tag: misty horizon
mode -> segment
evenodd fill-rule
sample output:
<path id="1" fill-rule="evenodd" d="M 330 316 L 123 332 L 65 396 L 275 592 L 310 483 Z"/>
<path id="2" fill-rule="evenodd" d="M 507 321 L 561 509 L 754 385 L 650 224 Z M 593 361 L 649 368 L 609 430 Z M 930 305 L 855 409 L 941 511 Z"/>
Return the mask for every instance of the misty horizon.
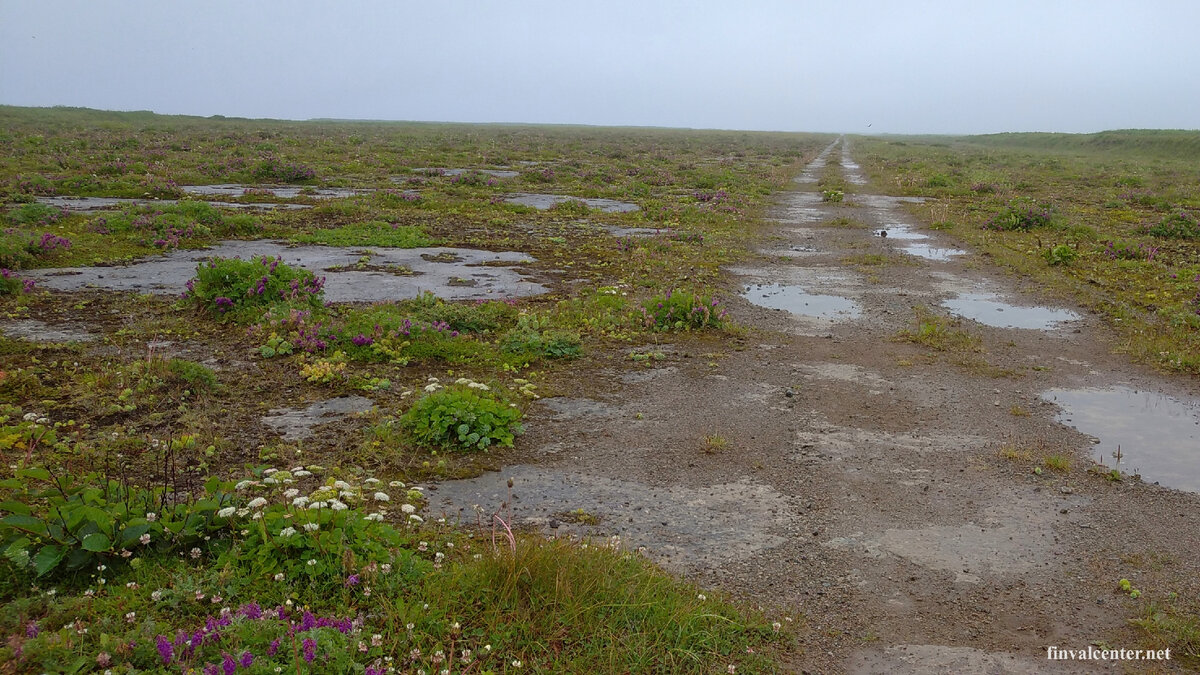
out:
<path id="1" fill-rule="evenodd" d="M 1122 129 L 1200 129 L 1200 90 L 1190 86 L 1191 28 L 1200 24 L 1200 4 L 1166 0 L 1130 6 L 1117 2 L 971 4 L 935 1 L 906 5 L 864 0 L 837 5 L 764 1 L 729 10 L 717 3 L 612 3 L 597 7 L 528 0 L 501 5 L 361 2 L 333 9 L 316 2 L 171 4 L 137 1 L 111 6 L 75 1 L 48 3 L 12 0 L 0 8 L 0 103 L 28 107 L 60 106 L 192 116 L 290 120 L 401 121 L 871 134 L 952 135 L 1017 132 L 1086 133 Z"/>

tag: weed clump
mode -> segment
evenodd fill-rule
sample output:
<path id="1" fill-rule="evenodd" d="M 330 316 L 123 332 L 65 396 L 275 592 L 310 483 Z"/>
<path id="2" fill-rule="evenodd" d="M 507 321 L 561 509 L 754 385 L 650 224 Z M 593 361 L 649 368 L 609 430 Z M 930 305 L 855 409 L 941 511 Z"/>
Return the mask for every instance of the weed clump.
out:
<path id="1" fill-rule="evenodd" d="M 493 445 L 511 447 L 516 435 L 522 433 L 520 409 L 508 404 L 487 385 L 461 378 L 447 388 L 435 380 L 425 387 L 426 392 L 400 419 L 401 426 L 409 432 L 417 443 L 429 447 L 464 452 L 486 450 Z"/>
<path id="2" fill-rule="evenodd" d="M 260 259 L 246 261 L 236 258 L 216 258 L 197 266 L 197 276 L 188 282 L 183 298 L 208 311 L 244 322 L 254 320 L 273 305 L 282 304 L 297 305 L 313 310 L 323 308 L 324 277 L 317 278 L 311 272 L 284 264 L 279 258 L 273 259 L 265 256 Z"/>
<path id="3" fill-rule="evenodd" d="M 686 291 L 671 290 L 664 295 L 657 296 L 645 302 L 642 307 L 643 326 L 651 330 L 687 330 L 720 327 L 726 312 L 722 310 L 718 311 L 719 300 L 715 298 L 705 298 Z"/>
<path id="4" fill-rule="evenodd" d="M 1200 239 L 1200 223 L 1194 214 L 1182 210 L 1177 213 L 1172 213 L 1163 218 L 1159 223 L 1147 228 L 1148 233 L 1159 237 L 1177 239 Z"/>
<path id="5" fill-rule="evenodd" d="M 1009 202 L 1006 206 L 983 225 L 983 229 L 999 231 L 1026 231 L 1050 226 L 1054 217 L 1053 207 L 1027 198 L 1017 198 Z"/>

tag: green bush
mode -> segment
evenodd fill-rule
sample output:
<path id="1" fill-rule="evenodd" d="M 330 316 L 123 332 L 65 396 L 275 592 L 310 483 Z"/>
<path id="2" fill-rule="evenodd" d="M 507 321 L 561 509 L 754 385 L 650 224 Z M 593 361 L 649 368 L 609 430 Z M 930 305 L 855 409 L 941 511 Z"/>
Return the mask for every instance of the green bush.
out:
<path id="1" fill-rule="evenodd" d="M 1017 198 L 1012 200 L 998 213 L 983 225 L 984 229 L 1003 231 L 1026 231 L 1051 225 L 1054 217 L 1054 210 L 1052 206 L 1036 202 L 1027 198 Z"/>
<path id="2" fill-rule="evenodd" d="M 214 389 L 217 385 L 217 379 L 213 370 L 199 363 L 182 359 L 174 358 L 167 363 L 168 371 L 191 386 L 209 390 Z"/>
<path id="3" fill-rule="evenodd" d="M 828 189 L 822 191 L 822 201 L 826 202 L 837 203 L 844 201 L 844 193 L 842 190 Z"/>
<path id="4" fill-rule="evenodd" d="M 1184 211 L 1167 215 L 1159 223 L 1147 228 L 1148 233 L 1160 237 L 1182 239 L 1195 239 L 1200 238 L 1200 224 L 1194 214 Z"/>
<path id="5" fill-rule="evenodd" d="M 264 258 L 247 261 L 236 258 L 216 258 L 198 265 L 196 278 L 189 281 L 185 299 L 206 310 L 241 321 L 256 320 L 271 306 L 283 303 L 319 310 L 323 307 L 323 290 L 324 278 L 317 278 L 309 271 L 284 264 L 281 259 Z"/>
<path id="6" fill-rule="evenodd" d="M 1068 265 L 1078 257 L 1078 253 L 1071 246 L 1064 244 L 1060 244 L 1043 250 L 1043 256 L 1050 265 Z"/>
<path id="7" fill-rule="evenodd" d="M 451 387 L 443 387 L 435 381 L 425 388 L 427 392 L 400 418 L 401 425 L 421 445 L 459 451 L 485 450 L 494 444 L 511 448 L 516 434 L 522 433 L 520 409 L 508 404 L 485 385 L 461 378 Z"/>
<path id="8" fill-rule="evenodd" d="M 545 321 L 541 321 L 535 316 L 525 315 L 520 318 L 518 325 L 505 336 L 501 343 L 502 351 L 512 354 L 522 354 L 553 359 L 560 358 L 575 358 L 581 355 L 581 342 L 578 334 L 560 330 L 546 329 Z"/>
<path id="9" fill-rule="evenodd" d="M 9 212 L 7 219 L 13 224 L 19 226 L 48 226 L 56 223 L 66 216 L 66 211 L 48 205 L 34 202 L 25 204 Z"/>
<path id="10" fill-rule="evenodd" d="M 719 327 L 725 314 L 725 310 L 718 310 L 719 301 L 714 298 L 704 298 L 685 291 L 673 290 L 644 302 L 642 308 L 643 324 L 646 328 L 654 330 L 681 330 L 700 329 L 710 327 Z"/>

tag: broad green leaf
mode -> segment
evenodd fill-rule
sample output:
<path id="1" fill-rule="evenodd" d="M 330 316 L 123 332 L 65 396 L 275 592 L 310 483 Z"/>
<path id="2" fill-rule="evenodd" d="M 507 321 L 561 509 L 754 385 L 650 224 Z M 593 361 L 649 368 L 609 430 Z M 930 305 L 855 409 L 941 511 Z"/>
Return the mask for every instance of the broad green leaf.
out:
<path id="1" fill-rule="evenodd" d="M 31 509 L 24 503 L 12 501 L 8 501 L 4 502 L 0 502 L 0 510 L 7 511 L 15 514 L 28 515 L 31 513 Z"/>
<path id="2" fill-rule="evenodd" d="M 54 569 L 60 563 L 66 551 L 61 547 L 55 545 L 43 546 L 33 558 L 34 567 L 39 577 L 44 575 Z"/>
<path id="3" fill-rule="evenodd" d="M 0 523 L 24 531 L 28 531 L 37 534 L 43 535 L 47 534 L 46 525 L 41 519 L 32 516 L 19 514 L 13 514 L 0 519 Z"/>
<path id="4" fill-rule="evenodd" d="M 49 471 L 40 467 L 30 467 L 32 468 L 21 469 L 16 472 L 18 477 L 22 477 L 31 478 L 39 480 L 50 480 L 51 476 Z"/>
<path id="5" fill-rule="evenodd" d="M 99 532 L 87 535 L 82 541 L 82 545 L 85 550 L 96 552 L 101 552 L 110 550 L 112 543 L 108 536 Z"/>

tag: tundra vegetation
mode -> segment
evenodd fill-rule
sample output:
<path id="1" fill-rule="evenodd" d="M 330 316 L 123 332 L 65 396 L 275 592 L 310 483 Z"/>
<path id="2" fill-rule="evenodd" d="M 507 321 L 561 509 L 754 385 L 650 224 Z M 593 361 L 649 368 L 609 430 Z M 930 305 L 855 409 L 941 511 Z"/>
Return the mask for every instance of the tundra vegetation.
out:
<path id="1" fill-rule="evenodd" d="M 665 332 L 727 331 L 720 267 L 745 256 L 765 205 L 830 138 L 798 134 L 392 123 L 286 122 L 4 107 L 0 111 L 0 195 L 6 204 L 0 236 L 0 309 L 8 322 L 67 324 L 95 335 L 93 342 L 39 342 L 0 336 L 0 532 L 3 660 L 15 671 L 320 672 L 657 672 L 770 671 L 785 646 L 777 619 L 675 578 L 614 542 L 548 540 L 509 529 L 511 510 L 484 504 L 480 529 L 447 523 L 426 512 L 421 483 L 479 473 L 497 464 L 518 440 L 529 403 L 594 366 L 596 355 L 656 344 Z M 533 298 L 453 302 L 430 294 L 378 304 L 327 302 L 322 276 L 267 256 L 202 261 L 182 295 L 162 296 L 94 289 L 60 293 L 41 289 L 27 277 L 29 269 L 109 265 L 239 238 L 362 248 L 358 268 L 407 277 L 412 269 L 373 265 L 370 248 L 447 246 L 525 253 L 522 271 L 550 290 Z M 369 396 L 369 412 L 323 424 L 308 438 L 288 440 L 261 423 L 268 412 L 346 395 Z M 136 198 L 110 210 L 71 211 L 38 200 L 55 196 Z M 533 192 L 572 197 L 544 211 L 507 202 L 506 194 Z M 613 213 L 587 205 L 587 197 L 635 203 L 635 211 Z M 245 184 L 220 196 L 191 194 L 185 185 Z M 289 209 L 235 208 L 221 205 L 300 205 Z M 613 236 L 632 227 L 649 236 Z M 329 187 L 354 190 L 327 198 Z"/>

